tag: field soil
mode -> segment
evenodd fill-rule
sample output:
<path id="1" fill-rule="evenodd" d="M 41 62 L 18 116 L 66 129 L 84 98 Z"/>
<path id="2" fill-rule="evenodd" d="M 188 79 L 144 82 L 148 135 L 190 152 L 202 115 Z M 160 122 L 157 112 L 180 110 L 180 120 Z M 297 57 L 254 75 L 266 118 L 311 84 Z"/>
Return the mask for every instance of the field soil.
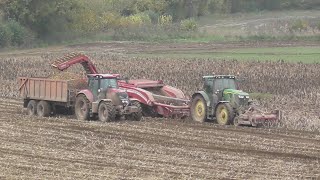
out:
<path id="1" fill-rule="evenodd" d="M 33 56 L 46 53 L 49 54 L 58 54 L 76 51 L 80 51 L 86 53 L 90 53 L 95 52 L 113 54 L 128 55 L 141 54 L 167 54 L 171 52 L 210 51 L 235 49 L 238 48 L 257 48 L 280 47 L 319 47 L 320 43 L 315 41 L 316 42 L 304 41 L 282 41 L 272 41 L 258 42 L 254 41 L 250 42 L 232 42 L 210 43 L 203 42 L 199 43 L 195 42 L 183 43 L 160 43 L 138 42 L 118 42 L 109 42 L 87 43 L 64 46 L 51 47 L 50 49 L 44 48 L 25 50 L 14 51 L 6 52 L 0 52 L 0 57 L 16 56 L 25 56 L 23 57 Z"/>
<path id="2" fill-rule="evenodd" d="M 109 179 L 220 179 L 224 178 L 249 179 L 303 179 L 307 178 L 314 179 L 320 178 L 320 133 L 272 129 L 223 127 L 210 123 L 200 124 L 181 120 L 145 119 L 140 122 L 123 121 L 110 123 L 90 122 L 79 122 L 72 117 L 54 118 L 39 118 L 26 116 L 21 108 L 21 101 L 13 99 L 0 98 L 0 105 L 0 178 L 9 179 Z"/>
<path id="3" fill-rule="evenodd" d="M 38 49 L 4 52 L 0 53 L 0 80 L 2 84 L 0 91 L 0 130 L 0 179 L 320 179 L 320 148 L 319 101 L 320 97 L 319 86 L 319 64 L 298 64 L 267 62 L 214 61 L 207 59 L 186 59 L 136 58 L 128 55 L 142 52 L 146 53 L 165 52 L 173 49 L 186 52 L 196 49 L 224 49 L 249 47 L 320 46 L 309 42 L 223 43 L 219 44 L 201 43 L 177 44 L 173 43 L 163 44 L 118 42 L 96 43 L 46 49 Z M 76 51 L 81 51 L 88 55 L 102 72 L 119 73 L 128 77 L 139 78 L 162 79 L 166 82 L 183 90 L 188 96 L 201 86 L 201 76 L 214 72 L 228 74 L 239 73 L 248 79 L 242 86 L 245 91 L 273 93 L 272 98 L 261 102 L 266 109 L 282 108 L 285 117 L 284 126 L 277 128 L 259 128 L 224 126 L 219 126 L 212 123 L 195 123 L 190 120 L 144 118 L 141 122 L 123 121 L 109 123 L 77 121 L 74 116 L 64 116 L 49 118 L 28 117 L 22 107 L 22 101 L 17 96 L 16 77 L 21 76 L 46 77 L 56 74 L 49 65 L 52 60 L 66 53 Z M 76 67 L 71 72 L 83 73 L 82 67 Z"/>

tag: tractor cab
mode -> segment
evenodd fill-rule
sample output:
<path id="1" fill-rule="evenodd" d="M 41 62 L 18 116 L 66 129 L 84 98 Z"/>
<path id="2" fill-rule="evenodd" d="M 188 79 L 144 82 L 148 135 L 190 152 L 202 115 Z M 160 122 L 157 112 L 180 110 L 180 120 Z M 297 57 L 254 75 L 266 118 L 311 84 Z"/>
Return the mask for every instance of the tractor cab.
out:
<path id="1" fill-rule="evenodd" d="M 240 90 L 237 90 L 236 77 L 231 75 L 217 75 L 215 76 L 205 76 L 203 77 L 204 81 L 204 85 L 203 89 L 213 102 L 211 103 L 215 104 L 219 103 L 221 101 L 227 101 L 231 103 L 234 107 L 240 106 L 244 106 L 248 105 L 249 98 L 249 94 Z"/>
<path id="2" fill-rule="evenodd" d="M 204 85 L 203 89 L 209 94 L 213 94 L 214 93 L 216 94 L 223 91 L 225 89 L 237 89 L 235 76 L 225 75 L 218 75 L 216 76 L 205 76 L 203 77 L 204 81 Z"/>
<path id="3" fill-rule="evenodd" d="M 102 99 L 110 99 L 116 105 L 127 104 L 129 103 L 129 99 L 127 93 L 123 90 L 119 89 L 118 82 L 117 83 L 118 77 L 117 75 L 105 74 L 89 74 L 88 77 L 88 82 L 89 90 L 92 92 L 94 101 L 96 101 Z"/>

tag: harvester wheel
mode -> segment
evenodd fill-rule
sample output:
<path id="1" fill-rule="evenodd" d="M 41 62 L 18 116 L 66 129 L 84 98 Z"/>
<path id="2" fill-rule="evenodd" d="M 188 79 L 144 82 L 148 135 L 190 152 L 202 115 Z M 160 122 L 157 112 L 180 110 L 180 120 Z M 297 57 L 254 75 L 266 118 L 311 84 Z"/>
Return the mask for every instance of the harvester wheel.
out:
<path id="1" fill-rule="evenodd" d="M 234 113 L 233 109 L 229 103 L 220 103 L 222 104 L 218 104 L 218 106 L 216 108 L 216 115 L 217 123 L 221 125 L 229 125 L 233 123 L 234 117 Z"/>
<path id="2" fill-rule="evenodd" d="M 76 99 L 75 108 L 75 113 L 78 120 L 85 120 L 83 121 L 89 120 L 89 102 L 87 98 L 83 95 L 79 95 Z"/>
<path id="3" fill-rule="evenodd" d="M 200 95 L 196 95 L 194 99 L 192 100 L 191 111 L 191 115 L 193 120 L 197 122 L 205 122 L 207 118 L 207 113 L 206 102 L 204 98 Z"/>
<path id="4" fill-rule="evenodd" d="M 98 112 L 99 120 L 103 122 L 110 122 L 115 120 L 116 115 L 115 106 L 114 108 L 113 104 L 106 102 L 101 102 L 99 106 Z"/>
<path id="5" fill-rule="evenodd" d="M 50 104 L 46 101 L 40 101 L 37 105 L 37 115 L 40 117 L 49 117 L 51 112 L 51 108 Z"/>
<path id="6" fill-rule="evenodd" d="M 131 114 L 127 116 L 128 119 L 136 121 L 140 121 L 141 120 L 143 115 L 142 114 L 142 109 L 141 104 L 137 101 L 133 101 L 132 104 L 132 106 L 136 106 L 138 108 L 138 112 L 131 113 Z"/>
<path id="7" fill-rule="evenodd" d="M 31 116 L 32 116 L 36 115 L 37 111 L 37 102 L 35 100 L 31 100 L 31 102 L 30 100 L 27 106 L 27 114 Z"/>
<path id="8" fill-rule="evenodd" d="M 234 126 L 237 126 L 235 127 L 240 126 L 239 119 L 239 117 L 235 117 L 233 121 Z"/>

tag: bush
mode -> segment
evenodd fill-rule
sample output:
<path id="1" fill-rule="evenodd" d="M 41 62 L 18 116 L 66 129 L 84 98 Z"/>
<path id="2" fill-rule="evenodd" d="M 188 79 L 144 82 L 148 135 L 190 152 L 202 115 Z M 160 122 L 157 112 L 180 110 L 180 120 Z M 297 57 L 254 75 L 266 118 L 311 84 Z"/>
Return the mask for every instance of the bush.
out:
<path id="1" fill-rule="evenodd" d="M 161 15 L 158 20 L 158 25 L 160 25 L 162 27 L 167 27 L 172 25 L 173 19 L 171 15 Z"/>
<path id="2" fill-rule="evenodd" d="M 15 21 L 10 21 L 0 26 L 0 47 L 18 46 L 22 46 L 29 43 L 33 37 L 31 32 L 29 31 L 23 26 L 19 23 Z"/>
<path id="3" fill-rule="evenodd" d="M 11 38 L 13 37 L 13 33 L 7 24 L 4 24 L 0 26 L 0 47 L 6 47 L 11 46 L 11 40 L 12 42 Z"/>
<path id="4" fill-rule="evenodd" d="M 182 20 L 180 24 L 181 29 L 187 31 L 193 31 L 197 30 L 198 26 L 196 21 L 193 19 L 185 19 L 187 20 Z"/>
<path id="5" fill-rule="evenodd" d="M 290 28 L 290 31 L 301 31 L 306 30 L 309 26 L 309 22 L 305 20 L 296 20 Z"/>
<path id="6" fill-rule="evenodd" d="M 138 27 L 143 26 L 151 24 L 151 20 L 149 16 L 148 15 L 143 13 L 138 13 L 140 14 L 131 15 L 127 17 L 121 17 L 119 23 L 121 28 L 123 28 Z"/>
<path id="7" fill-rule="evenodd" d="M 28 34 L 29 34 L 27 29 L 17 22 L 15 21 L 9 21 L 7 25 L 11 32 L 12 32 L 11 45 L 14 46 L 19 46 L 24 45 L 28 38 Z"/>

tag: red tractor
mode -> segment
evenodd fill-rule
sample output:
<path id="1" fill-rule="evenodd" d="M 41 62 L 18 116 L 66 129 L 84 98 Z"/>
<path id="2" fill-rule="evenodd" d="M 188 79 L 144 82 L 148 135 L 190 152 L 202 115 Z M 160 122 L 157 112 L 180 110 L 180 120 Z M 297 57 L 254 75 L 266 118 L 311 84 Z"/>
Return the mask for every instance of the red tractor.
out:
<path id="1" fill-rule="evenodd" d="M 139 121 L 142 117 L 142 110 L 138 101 L 129 98 L 127 93 L 123 90 L 118 87 L 117 79 L 117 75 L 103 74 L 88 74 L 88 89 L 81 90 L 76 96 L 75 109 L 75 113 L 78 119 L 83 120 L 88 120 L 91 115 L 91 117 L 97 115 L 100 121 L 106 122 L 107 121 L 112 121 L 118 117 L 124 116 L 128 119 Z"/>
<path id="2" fill-rule="evenodd" d="M 184 117 L 189 116 L 190 111 L 189 102 L 182 91 L 173 87 L 164 84 L 163 81 L 155 81 L 142 79 L 136 80 L 126 80 L 120 79 L 120 75 L 113 75 L 114 79 L 118 78 L 118 82 L 119 88 L 123 90 L 127 93 L 129 97 L 135 100 L 134 105 L 142 109 L 143 116 L 150 116 L 155 117 L 159 116 L 168 117 Z M 89 84 L 93 81 L 90 76 L 94 77 L 94 75 L 99 74 L 96 68 L 89 58 L 82 54 L 74 54 L 67 55 L 52 64 L 52 66 L 62 71 L 66 70 L 71 66 L 75 64 L 81 64 L 85 70 L 88 75 L 89 79 Z"/>
<path id="3" fill-rule="evenodd" d="M 87 120 L 91 117 L 99 116 L 98 117 L 100 121 L 112 121 L 117 118 L 124 116 L 128 119 L 137 120 L 137 121 L 141 120 L 142 116 L 142 109 L 139 102 L 135 99 L 129 98 L 129 97 L 125 90 L 119 88 L 118 81 L 119 74 L 101 74 L 97 73 L 96 68 L 87 60 L 85 56 L 80 55 L 73 54 L 75 55 L 70 55 L 58 60 L 52 65 L 60 70 L 65 69 L 76 63 L 82 64 L 85 69 L 87 73 L 88 81 L 88 89 L 84 89 L 77 93 L 74 108 L 77 119 L 83 120 Z M 64 60 L 70 60 L 65 63 Z"/>

